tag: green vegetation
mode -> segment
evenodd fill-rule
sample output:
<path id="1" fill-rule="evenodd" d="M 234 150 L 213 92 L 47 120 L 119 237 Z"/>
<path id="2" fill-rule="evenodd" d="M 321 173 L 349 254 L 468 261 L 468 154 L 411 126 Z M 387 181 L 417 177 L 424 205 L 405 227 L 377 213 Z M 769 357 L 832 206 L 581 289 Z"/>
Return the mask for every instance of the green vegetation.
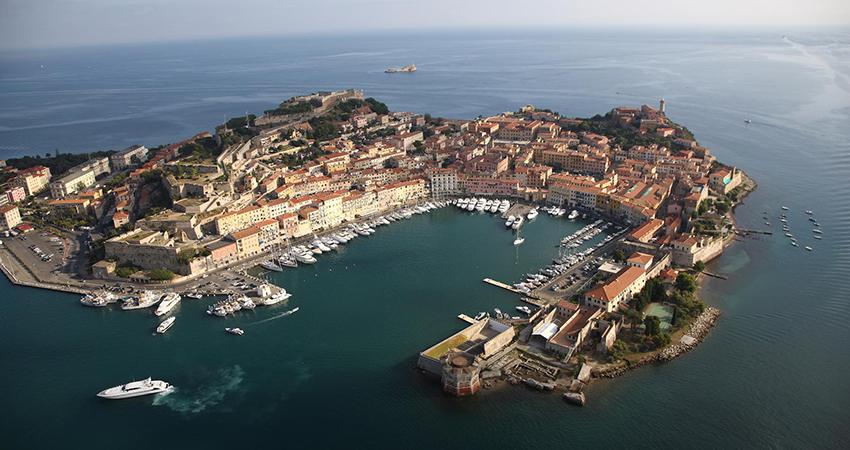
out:
<path id="1" fill-rule="evenodd" d="M 148 272 L 149 277 L 153 280 L 158 281 L 168 281 L 174 278 L 175 274 L 171 271 L 166 269 L 153 269 Z"/>
<path id="2" fill-rule="evenodd" d="M 389 109 L 387 105 L 371 97 L 365 99 L 366 103 L 373 112 L 380 115 L 385 115 L 389 113 Z"/>
<path id="3" fill-rule="evenodd" d="M 285 115 L 302 114 L 310 112 L 315 108 L 321 106 L 321 101 L 314 98 L 315 102 L 285 102 L 280 104 L 279 107 L 274 109 L 265 111 L 266 114 L 276 116 Z"/>
<path id="4" fill-rule="evenodd" d="M 52 177 L 58 176 L 63 174 L 73 167 L 88 161 L 93 158 L 102 157 L 106 157 L 116 152 L 113 151 L 97 151 L 99 152 L 76 154 L 65 153 L 52 156 L 48 154 L 43 157 L 41 155 L 29 156 L 25 156 L 17 158 L 11 158 L 6 160 L 7 166 L 13 167 L 19 170 L 25 169 L 36 166 L 44 166 L 50 169 Z"/>
<path id="5" fill-rule="evenodd" d="M 143 269 L 130 263 L 123 263 L 116 268 L 116 275 L 123 278 L 128 278 L 137 272 Z"/>
<path id="6" fill-rule="evenodd" d="M 181 250 L 178 254 L 178 260 L 181 264 L 186 265 L 196 258 L 201 257 L 209 256 L 211 254 L 210 250 L 204 247 L 196 247 L 194 248 L 189 248 Z"/>
<path id="7" fill-rule="evenodd" d="M 703 272 L 705 268 L 705 263 L 702 261 L 698 261 L 693 265 L 693 269 L 698 272 Z"/>
<path id="8" fill-rule="evenodd" d="M 182 146 L 178 151 L 178 152 L 186 162 L 197 162 L 205 160 L 213 160 L 221 153 L 222 149 L 212 137 L 207 137 Z"/>

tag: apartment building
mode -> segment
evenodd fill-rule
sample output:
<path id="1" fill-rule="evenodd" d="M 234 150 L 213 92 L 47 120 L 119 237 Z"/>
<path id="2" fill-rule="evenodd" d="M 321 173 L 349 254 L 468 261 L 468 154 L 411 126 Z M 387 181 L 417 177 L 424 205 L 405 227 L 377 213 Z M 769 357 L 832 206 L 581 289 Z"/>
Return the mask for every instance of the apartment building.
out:
<path id="1" fill-rule="evenodd" d="M 123 170 L 139 166 L 147 160 L 148 154 L 148 149 L 141 145 L 134 145 L 109 156 L 109 161 L 113 171 Z"/>
<path id="2" fill-rule="evenodd" d="M 42 166 L 35 166 L 27 169 L 20 170 L 17 175 L 10 183 L 11 186 L 15 186 L 23 188 L 26 195 L 29 196 L 35 195 L 47 189 L 50 183 L 51 173 L 49 168 Z"/>

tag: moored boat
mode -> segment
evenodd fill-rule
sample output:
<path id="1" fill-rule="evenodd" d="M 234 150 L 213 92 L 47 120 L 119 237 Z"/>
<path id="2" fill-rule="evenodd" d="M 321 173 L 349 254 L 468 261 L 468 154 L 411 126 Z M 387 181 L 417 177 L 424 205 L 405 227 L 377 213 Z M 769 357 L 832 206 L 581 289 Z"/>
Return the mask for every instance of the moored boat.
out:
<path id="1" fill-rule="evenodd" d="M 171 316 L 162 322 L 157 326 L 156 331 L 159 334 L 163 334 L 170 329 L 173 325 L 176 319 L 176 317 L 175 316 Z"/>

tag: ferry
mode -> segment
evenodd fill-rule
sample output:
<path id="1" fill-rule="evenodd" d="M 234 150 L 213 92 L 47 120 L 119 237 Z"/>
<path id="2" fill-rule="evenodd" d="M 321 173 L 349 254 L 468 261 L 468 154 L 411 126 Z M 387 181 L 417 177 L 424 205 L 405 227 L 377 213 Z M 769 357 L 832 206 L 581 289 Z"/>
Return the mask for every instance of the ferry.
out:
<path id="1" fill-rule="evenodd" d="M 161 299 L 162 293 L 146 290 L 138 297 L 132 297 L 124 301 L 121 306 L 121 310 L 127 310 L 142 309 L 150 307 L 157 303 Z"/>
<path id="2" fill-rule="evenodd" d="M 106 399 L 123 399 L 147 395 L 163 393 L 169 392 L 173 389 L 172 385 L 164 381 L 158 380 L 152 380 L 150 377 L 140 381 L 133 381 L 128 383 L 103 390 L 97 394 L 98 397 Z"/>
<path id="3" fill-rule="evenodd" d="M 417 71 L 417 67 L 413 64 L 409 64 L 399 68 L 395 67 L 386 68 L 385 73 L 389 74 L 394 73 L 412 73 Z"/>
<path id="4" fill-rule="evenodd" d="M 244 330 L 243 330 L 240 328 L 231 328 L 227 327 L 229 328 L 225 328 L 225 331 L 231 334 L 242 336 L 240 335 L 244 335 Z"/>
<path id="5" fill-rule="evenodd" d="M 170 292 L 165 295 L 160 303 L 154 313 L 157 316 L 162 316 L 170 311 L 181 301 L 181 297 L 178 293 Z"/>
<path id="6" fill-rule="evenodd" d="M 159 334 L 163 334 L 170 329 L 173 325 L 176 319 L 176 317 L 175 316 L 171 316 L 162 322 L 157 326 L 156 331 Z"/>

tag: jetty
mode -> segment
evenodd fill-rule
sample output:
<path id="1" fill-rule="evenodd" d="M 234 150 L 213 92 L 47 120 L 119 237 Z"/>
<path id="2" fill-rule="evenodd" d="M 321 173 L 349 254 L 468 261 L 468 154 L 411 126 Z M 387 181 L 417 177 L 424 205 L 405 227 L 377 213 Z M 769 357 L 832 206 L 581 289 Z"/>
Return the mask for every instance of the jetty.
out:
<path id="1" fill-rule="evenodd" d="M 459 319 L 470 324 L 474 324 L 476 321 L 475 319 L 465 314 L 462 313 L 457 316 L 458 320 Z"/>
<path id="2" fill-rule="evenodd" d="M 518 294 L 522 293 L 517 289 L 512 286 L 509 285 L 490 278 L 484 278 L 483 281 L 494 286 L 499 287 Z"/>

